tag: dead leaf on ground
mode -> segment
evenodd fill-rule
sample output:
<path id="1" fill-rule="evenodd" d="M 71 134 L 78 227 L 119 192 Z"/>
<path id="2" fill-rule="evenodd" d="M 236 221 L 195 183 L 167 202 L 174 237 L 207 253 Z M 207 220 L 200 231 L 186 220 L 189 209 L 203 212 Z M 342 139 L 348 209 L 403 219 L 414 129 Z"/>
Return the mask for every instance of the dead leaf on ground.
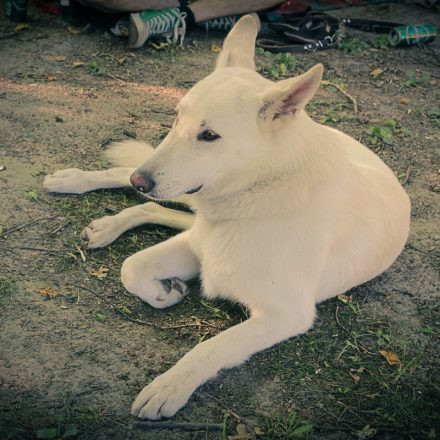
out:
<path id="1" fill-rule="evenodd" d="M 14 29 L 15 32 L 20 32 L 24 30 L 29 30 L 33 27 L 26 23 L 20 23 L 16 25 Z"/>
<path id="2" fill-rule="evenodd" d="M 389 365 L 393 365 L 400 364 L 400 360 L 397 355 L 397 354 L 391 351 L 387 351 L 381 350 L 378 352 L 386 359 L 389 364 Z"/>
<path id="3" fill-rule="evenodd" d="M 56 292 L 56 290 L 52 288 L 43 288 L 36 291 L 48 299 L 51 299 L 57 296 L 58 296 L 58 292 Z"/>
<path id="4" fill-rule="evenodd" d="M 403 97 L 401 98 L 400 98 L 399 102 L 404 105 L 409 105 L 411 101 L 409 98 Z"/>
<path id="5" fill-rule="evenodd" d="M 56 81 L 56 76 L 51 73 L 50 72 L 47 76 L 47 80 L 50 81 Z"/>
<path id="6" fill-rule="evenodd" d="M 355 384 L 358 384 L 361 378 L 360 376 L 351 372 L 350 371 L 350 376 Z"/>
<path id="7" fill-rule="evenodd" d="M 383 74 L 384 73 L 383 69 L 377 68 L 370 72 L 370 75 L 374 76 L 372 77 L 377 77 Z"/>
<path id="8" fill-rule="evenodd" d="M 352 302 L 352 297 L 348 295 L 342 294 L 340 295 L 338 295 L 337 299 L 346 304 Z"/>
<path id="9" fill-rule="evenodd" d="M 232 436 L 228 436 L 228 440 L 249 440 L 253 437 L 251 435 L 244 424 L 238 424 L 236 427 L 236 429 L 237 435 Z"/>
<path id="10" fill-rule="evenodd" d="M 99 279 L 102 279 L 106 277 L 108 273 L 109 269 L 105 267 L 101 266 L 97 271 L 93 272 L 91 272 L 91 275 L 95 276 Z"/>
<path id="11" fill-rule="evenodd" d="M 123 65 L 125 63 L 126 59 L 127 58 L 124 57 L 117 59 L 117 63 L 120 65 Z"/>
<path id="12" fill-rule="evenodd" d="M 68 32 L 73 35 L 79 35 L 81 31 L 80 29 L 70 26 L 68 26 L 67 29 Z"/>
<path id="13" fill-rule="evenodd" d="M 221 46 L 215 44 L 211 46 L 211 51 L 215 53 L 220 53 L 222 49 Z"/>
<path id="14" fill-rule="evenodd" d="M 76 68 L 81 66 L 85 65 L 85 62 L 81 61 L 75 61 L 72 63 L 72 67 Z"/>
<path id="15" fill-rule="evenodd" d="M 66 60 L 66 56 L 55 56 L 54 59 L 55 61 L 60 62 L 64 61 Z"/>

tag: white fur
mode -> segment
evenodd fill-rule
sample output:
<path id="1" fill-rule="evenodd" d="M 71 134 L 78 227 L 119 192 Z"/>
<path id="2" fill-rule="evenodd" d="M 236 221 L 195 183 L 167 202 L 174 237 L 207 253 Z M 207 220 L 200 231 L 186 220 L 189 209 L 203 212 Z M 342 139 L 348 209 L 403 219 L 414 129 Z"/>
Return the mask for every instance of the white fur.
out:
<path id="1" fill-rule="evenodd" d="M 171 239 L 129 257 L 122 266 L 122 282 L 127 289 L 153 306 L 162 308 L 179 302 L 185 295 L 184 281 L 200 273 L 205 296 L 220 296 L 247 305 L 252 318 L 196 346 L 173 367 L 142 390 L 133 404 L 132 413 L 140 418 L 157 419 L 174 415 L 186 402 L 195 389 L 222 369 L 238 365 L 254 353 L 285 339 L 307 331 L 313 325 L 316 303 L 339 294 L 378 275 L 390 266 L 402 250 L 409 232 L 410 205 L 408 197 L 392 172 L 375 154 L 352 138 L 336 130 L 318 124 L 309 118 L 303 109 L 318 88 L 323 68 L 319 64 L 300 77 L 274 83 L 263 78 L 252 69 L 256 26 L 251 17 L 243 17 L 229 34 L 215 71 L 195 86 L 181 101 L 179 114 L 171 131 L 154 153 L 134 173 L 154 179 L 156 184 L 150 195 L 159 199 L 170 199 L 203 185 L 200 191 L 186 198 L 197 213 L 195 217 L 149 203 L 144 207 L 136 207 L 103 221 L 108 237 L 95 241 L 99 245 L 107 244 L 126 228 L 120 224 L 132 217 L 130 227 L 144 221 L 162 222 L 187 230 Z M 212 142 L 198 140 L 197 136 L 209 127 L 222 137 Z"/>

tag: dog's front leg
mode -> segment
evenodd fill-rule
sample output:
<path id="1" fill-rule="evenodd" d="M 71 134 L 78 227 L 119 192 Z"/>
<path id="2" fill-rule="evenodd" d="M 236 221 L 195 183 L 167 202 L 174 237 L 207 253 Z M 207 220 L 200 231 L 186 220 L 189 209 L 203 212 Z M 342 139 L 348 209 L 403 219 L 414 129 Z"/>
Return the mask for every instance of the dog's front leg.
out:
<path id="1" fill-rule="evenodd" d="M 298 308 L 298 302 L 291 308 L 267 311 L 245 322 L 233 327 L 210 339 L 199 344 L 182 358 L 177 364 L 165 373 L 158 377 L 150 384 L 143 389 L 134 402 L 132 408 L 132 414 L 141 418 L 156 419 L 173 416 L 187 401 L 196 388 L 217 374 L 220 369 L 236 366 L 244 361 L 252 354 L 275 344 L 283 340 L 306 331 L 311 327 L 314 317 L 314 304 L 310 302 Z M 306 298 L 302 302 L 308 302 Z"/>
<path id="2" fill-rule="evenodd" d="M 190 228 L 194 221 L 194 214 L 176 210 L 164 207 L 153 202 L 147 202 L 147 203 L 128 208 L 113 216 L 105 216 L 99 219 L 92 221 L 88 226 L 84 228 L 81 234 L 81 238 L 87 243 L 88 248 L 92 249 L 104 247 L 111 243 L 124 232 L 133 228 L 147 223 L 152 224 L 159 224 L 183 230 Z"/>
<path id="3" fill-rule="evenodd" d="M 74 168 L 60 170 L 46 176 L 43 183 L 43 187 L 45 191 L 55 193 L 60 193 L 81 194 L 98 189 L 119 188 L 131 186 L 130 179 L 131 174 L 135 171 L 135 168 L 124 168 L 115 168 L 99 171 L 86 171 Z"/>

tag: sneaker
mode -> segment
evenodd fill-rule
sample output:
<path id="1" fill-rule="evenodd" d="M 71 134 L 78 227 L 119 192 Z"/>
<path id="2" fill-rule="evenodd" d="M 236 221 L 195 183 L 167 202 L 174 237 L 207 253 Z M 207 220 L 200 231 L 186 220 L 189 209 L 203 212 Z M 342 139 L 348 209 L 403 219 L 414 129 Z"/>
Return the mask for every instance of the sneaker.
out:
<path id="1" fill-rule="evenodd" d="M 226 16 L 213 19 L 205 21 L 198 23 L 199 26 L 204 27 L 207 31 L 214 30 L 218 30 L 229 31 L 240 17 L 235 15 L 233 16 Z"/>
<path id="2" fill-rule="evenodd" d="M 128 31 L 129 23 L 127 19 L 123 18 L 119 20 L 118 20 L 115 25 L 111 28 L 110 27 L 110 32 L 114 35 L 120 37 L 128 37 Z"/>
<path id="3" fill-rule="evenodd" d="M 160 10 L 149 10 L 136 13 L 131 13 L 129 17 L 129 27 L 128 31 L 129 43 L 129 48 L 139 48 L 152 36 L 157 35 L 171 33 L 173 43 L 177 42 L 180 36 L 180 44 L 182 44 L 185 35 L 186 27 L 185 19 L 187 13 L 179 11 L 179 8 L 168 8 Z"/>

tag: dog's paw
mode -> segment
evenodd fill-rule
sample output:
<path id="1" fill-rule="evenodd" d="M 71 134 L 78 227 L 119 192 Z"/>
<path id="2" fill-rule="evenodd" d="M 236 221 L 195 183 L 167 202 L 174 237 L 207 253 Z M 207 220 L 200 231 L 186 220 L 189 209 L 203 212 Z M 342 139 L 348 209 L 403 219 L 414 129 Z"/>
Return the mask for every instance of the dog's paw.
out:
<path id="1" fill-rule="evenodd" d="M 141 391 L 132 405 L 131 414 L 143 419 L 157 420 L 163 417 L 171 417 L 181 408 L 185 405 L 195 388 L 191 371 L 186 372 L 176 366 L 170 370 L 158 377 Z"/>
<path id="2" fill-rule="evenodd" d="M 106 216 L 99 219 L 92 221 L 89 225 L 85 227 L 81 233 L 81 239 L 85 241 L 89 249 L 93 249 L 105 247 L 114 241 L 122 233 L 119 222 L 115 218 L 115 216 Z"/>
<path id="3" fill-rule="evenodd" d="M 148 266 L 140 264 L 136 264 L 136 260 L 133 256 L 126 259 L 123 264 L 121 270 L 121 279 L 122 283 L 127 290 L 146 302 L 154 308 L 163 309 L 174 305 L 182 301 L 187 294 L 187 287 L 185 282 L 177 278 L 161 280 L 156 279 L 154 274 L 149 272 Z"/>
<path id="4" fill-rule="evenodd" d="M 43 189 L 48 192 L 59 193 L 81 194 L 89 190 L 87 185 L 86 172 L 82 170 L 74 168 L 56 171 L 55 173 L 46 176 L 43 182 Z"/>

